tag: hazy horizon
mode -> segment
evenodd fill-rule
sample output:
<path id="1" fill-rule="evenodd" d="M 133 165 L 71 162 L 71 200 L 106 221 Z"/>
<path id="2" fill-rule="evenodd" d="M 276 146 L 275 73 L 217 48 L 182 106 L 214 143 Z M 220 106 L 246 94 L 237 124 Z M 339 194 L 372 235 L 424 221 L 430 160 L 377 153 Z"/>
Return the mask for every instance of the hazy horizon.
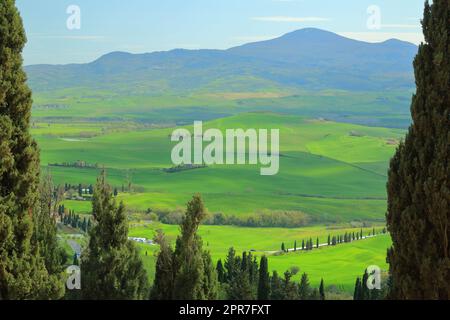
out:
<path id="1" fill-rule="evenodd" d="M 311 27 L 329 31 L 352 39 L 370 42 L 381 42 L 392 38 L 419 44 L 423 39 L 418 12 L 423 11 L 423 0 L 401 0 L 397 1 L 379 0 L 376 4 L 379 11 L 379 28 L 368 28 L 368 21 L 374 13 L 372 1 L 348 0 L 339 3 L 329 0 L 312 1 L 300 0 L 249 0 L 244 2 L 236 0 L 220 1 L 195 0 L 191 1 L 174 0 L 163 2 L 136 0 L 125 3 L 117 0 L 107 1 L 97 1 L 79 0 L 73 2 L 44 0 L 40 1 L 18 0 L 17 5 L 23 19 L 28 40 L 24 53 L 25 65 L 83 63 L 90 62 L 105 54 L 116 51 L 135 53 L 166 51 L 177 48 L 190 49 L 225 49 L 252 42 L 256 42 L 275 38 L 296 30 Z M 66 21 L 72 16 L 70 8 L 74 4 L 80 11 L 80 28 L 69 29 Z"/>

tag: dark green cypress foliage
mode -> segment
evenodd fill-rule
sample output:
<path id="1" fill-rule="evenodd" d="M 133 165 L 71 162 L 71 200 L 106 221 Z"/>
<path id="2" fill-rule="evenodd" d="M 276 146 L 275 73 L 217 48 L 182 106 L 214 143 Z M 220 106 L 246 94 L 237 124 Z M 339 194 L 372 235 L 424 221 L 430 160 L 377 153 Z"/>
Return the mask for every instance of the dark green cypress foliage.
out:
<path id="1" fill-rule="evenodd" d="M 359 277 L 357 277 L 354 290 L 353 300 L 361 300 L 361 281 Z"/>
<path id="2" fill-rule="evenodd" d="M 88 246 L 81 258 L 81 265 L 83 282 L 82 289 L 83 299 L 111 299 L 115 300 L 126 299 L 143 299 L 148 298 L 149 289 L 146 272 L 138 250 L 128 238 L 128 222 L 123 203 L 117 206 L 110 187 L 107 183 L 104 170 L 98 180 L 94 192 L 92 204 L 92 210 L 93 216 L 97 223 L 91 230 Z"/>
<path id="3" fill-rule="evenodd" d="M 281 246 L 281 251 L 285 252 L 286 250 L 284 242 L 283 242 Z"/>
<path id="4" fill-rule="evenodd" d="M 175 273 L 173 297 L 177 300 L 192 300 L 213 299 L 218 295 L 217 286 L 217 275 L 207 252 L 204 252 L 202 248 L 202 240 L 197 232 L 200 225 L 206 216 L 204 205 L 200 195 L 198 194 L 193 196 L 192 200 L 188 203 L 186 213 L 180 226 L 181 232 L 177 239 L 174 255 L 174 269 Z"/>
<path id="5" fill-rule="evenodd" d="M 319 248 L 319 239 L 317 236 L 316 243 L 316 248 Z"/>
<path id="6" fill-rule="evenodd" d="M 257 298 L 250 282 L 248 272 L 243 270 L 238 270 L 237 274 L 232 282 L 229 283 L 230 285 L 228 289 L 228 299 L 233 300 L 253 300 Z"/>
<path id="7" fill-rule="evenodd" d="M 283 294 L 283 300 L 297 300 L 298 298 L 298 290 L 297 285 L 293 282 L 291 281 L 292 277 L 296 274 L 290 271 L 286 271 L 284 274 L 284 278 L 282 282 Z"/>
<path id="8" fill-rule="evenodd" d="M 361 283 L 361 288 L 360 293 L 359 300 L 370 300 L 370 291 L 368 287 L 367 288 L 367 283 L 369 276 L 367 270 L 365 270 L 365 272 L 362 278 Z"/>
<path id="9" fill-rule="evenodd" d="M 26 76 L 22 66 L 23 61 L 21 54 L 26 41 L 26 37 L 21 18 L 13 0 L 1 0 L 0 5 L 0 299 L 55 299 L 61 297 L 61 290 L 55 290 L 60 284 L 54 283 L 55 279 L 49 275 L 39 249 L 39 243 L 32 239 L 34 230 L 33 219 L 38 199 L 39 169 L 39 152 L 36 142 L 32 139 L 29 131 L 32 101 L 31 92 L 26 84 Z"/>
<path id="10" fill-rule="evenodd" d="M 202 281 L 203 291 L 202 295 L 203 295 L 202 299 L 209 300 L 213 300 L 217 299 L 219 291 L 219 283 L 217 278 L 217 274 L 212 261 L 210 253 L 207 251 L 203 251 L 203 268 L 204 272 Z"/>
<path id="11" fill-rule="evenodd" d="M 294 244 L 294 250 L 296 253 L 297 249 L 297 242 L 295 239 Z"/>
<path id="12" fill-rule="evenodd" d="M 266 256 L 262 256 L 260 262 L 259 271 L 258 292 L 257 296 L 258 300 L 269 300 L 270 298 L 270 277 L 268 269 L 268 260 Z"/>
<path id="13" fill-rule="evenodd" d="M 328 238 L 327 243 L 329 247 L 331 244 L 331 237 L 332 236 L 328 235 Z"/>
<path id="14" fill-rule="evenodd" d="M 249 275 L 250 281 L 252 285 L 253 286 L 257 287 L 259 276 L 259 265 L 256 257 L 253 257 L 252 253 L 250 252 L 248 256 L 249 262 L 248 261 L 249 269 Z"/>
<path id="15" fill-rule="evenodd" d="M 244 251 L 242 254 L 241 266 L 241 270 L 244 271 L 248 271 L 248 262 L 247 253 Z"/>
<path id="16" fill-rule="evenodd" d="M 225 283 L 226 281 L 226 275 L 225 270 L 223 266 L 222 260 L 220 258 L 217 263 L 216 268 L 218 279 L 219 282 L 221 283 Z"/>
<path id="17" fill-rule="evenodd" d="M 79 266 L 79 262 L 78 255 L 75 253 L 74 252 L 72 264 L 73 265 Z"/>
<path id="18" fill-rule="evenodd" d="M 156 262 L 154 283 L 151 291 L 150 298 L 154 300 L 169 300 L 173 299 L 173 295 L 174 277 L 175 275 L 173 263 L 173 251 L 168 242 L 164 234 L 160 229 L 155 236 L 154 240 L 160 247 Z"/>
<path id="19" fill-rule="evenodd" d="M 325 298 L 325 293 L 324 282 L 322 278 L 320 284 L 319 288 L 320 300 L 325 300 L 326 296 Z"/>
<path id="20" fill-rule="evenodd" d="M 271 279 L 271 286 L 270 293 L 271 291 L 271 296 L 270 300 L 283 300 L 284 296 L 283 285 L 283 283 L 278 274 L 275 270 L 273 273 Z"/>
<path id="21" fill-rule="evenodd" d="M 302 250 L 305 250 L 305 242 L 306 241 L 302 240 Z"/>
<path id="22" fill-rule="evenodd" d="M 306 273 L 303 273 L 299 285 L 299 298 L 302 300 L 307 300 L 310 298 L 311 292 L 311 288 L 310 286 L 308 277 Z"/>
<path id="23" fill-rule="evenodd" d="M 39 200 L 33 215 L 34 228 L 33 241 L 39 244 L 40 252 L 44 259 L 46 269 L 53 279 L 53 291 L 56 296 L 64 296 L 64 268 L 69 258 L 62 247 L 59 246 L 57 236 L 56 218 L 57 204 L 60 200 L 54 190 L 52 178 L 48 170 L 43 176 L 39 188 Z"/>
<path id="24" fill-rule="evenodd" d="M 393 241 L 393 246 L 388 255 L 392 280 L 391 299 L 450 299 L 450 143 L 450 8 L 448 0 L 434 0 L 432 5 L 426 2 L 422 24 L 425 42 L 419 46 L 419 50 L 414 62 L 416 85 L 416 92 L 412 99 L 411 111 L 413 122 L 405 139 L 400 145 L 391 161 L 389 175 L 387 225 Z"/>
<path id="25" fill-rule="evenodd" d="M 226 270 L 226 276 L 227 282 L 229 282 L 233 281 L 233 280 L 237 274 L 238 264 L 237 266 L 236 259 L 236 253 L 233 247 L 231 247 L 228 252 L 224 265 Z"/>

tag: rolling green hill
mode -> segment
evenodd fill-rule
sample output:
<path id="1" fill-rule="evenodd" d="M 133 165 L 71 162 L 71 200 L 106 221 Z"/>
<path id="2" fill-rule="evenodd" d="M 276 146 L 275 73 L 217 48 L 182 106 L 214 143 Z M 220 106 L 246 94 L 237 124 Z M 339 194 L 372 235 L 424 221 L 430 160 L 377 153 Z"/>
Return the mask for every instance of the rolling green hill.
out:
<path id="1" fill-rule="evenodd" d="M 106 167 L 111 184 L 120 189 L 126 182 L 127 176 L 131 178 L 135 192 L 120 193 L 119 197 L 132 209 L 140 211 L 153 210 L 175 210 L 183 207 L 193 193 L 200 192 L 204 197 L 206 205 L 211 213 L 221 212 L 228 215 L 244 215 L 281 210 L 305 212 L 313 221 L 339 222 L 360 219 L 383 221 L 386 205 L 385 184 L 388 161 L 402 135 L 402 130 L 367 127 L 270 113 L 250 113 L 211 121 L 204 124 L 204 128 L 218 128 L 222 130 L 229 128 L 280 128 L 280 173 L 274 176 L 260 176 L 260 165 L 214 165 L 206 168 L 169 173 L 162 170 L 172 167 L 170 156 L 174 144 L 169 137 L 173 128 L 147 129 L 101 133 L 91 138 L 76 137 L 76 129 L 70 129 L 71 139 L 58 134 L 57 129 L 50 136 L 41 122 L 33 132 L 41 148 L 41 164 L 71 163 L 79 160 Z M 66 167 L 51 167 L 56 182 L 73 184 L 93 184 L 99 169 Z M 74 209 L 85 211 L 87 206 L 74 203 Z M 90 128 L 80 127 L 84 131 Z"/>

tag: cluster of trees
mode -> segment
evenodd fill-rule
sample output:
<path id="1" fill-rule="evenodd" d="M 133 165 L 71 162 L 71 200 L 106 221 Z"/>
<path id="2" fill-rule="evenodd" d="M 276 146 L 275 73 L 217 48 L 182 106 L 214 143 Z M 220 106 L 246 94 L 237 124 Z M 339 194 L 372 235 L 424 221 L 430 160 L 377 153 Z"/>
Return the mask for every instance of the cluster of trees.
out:
<path id="1" fill-rule="evenodd" d="M 338 244 L 344 243 L 348 243 L 353 241 L 363 239 L 363 231 L 362 229 L 358 232 L 347 232 L 342 235 L 338 235 L 334 236 L 328 235 L 327 244 L 329 246 L 334 246 Z M 305 250 L 307 251 L 312 250 L 315 248 L 319 248 L 320 244 L 319 242 L 319 238 L 317 237 L 314 242 L 312 238 L 306 240 L 302 240 L 301 246 L 301 250 Z M 286 246 L 284 242 L 281 245 L 281 252 L 287 252 L 290 250 Z M 300 249 L 297 244 L 297 241 L 294 241 L 293 251 L 296 251 Z M 377 234 L 374 227 L 371 234 L 369 231 L 369 236 L 373 236 Z M 387 233 L 386 228 L 383 228 L 379 233 L 383 234 Z"/>
<path id="2" fill-rule="evenodd" d="M 386 297 L 388 292 L 391 285 L 391 278 L 389 277 L 383 281 L 380 281 L 382 285 L 380 289 L 370 289 L 367 285 L 368 280 L 369 276 L 367 269 L 366 269 L 362 277 L 357 277 L 355 285 L 354 293 L 353 298 L 355 300 L 384 300 Z"/>
<path id="3" fill-rule="evenodd" d="M 167 173 L 174 173 L 189 170 L 204 168 L 207 168 L 207 165 L 203 164 L 200 165 L 196 164 L 179 164 L 181 165 L 174 166 L 170 168 L 164 168 L 163 171 Z"/>
<path id="4" fill-rule="evenodd" d="M 52 163 L 47 164 L 50 166 L 57 167 L 63 167 L 82 168 L 91 168 L 95 169 L 99 168 L 99 164 L 98 163 L 92 164 L 82 160 L 78 160 L 74 162 Z"/>
<path id="5" fill-rule="evenodd" d="M 149 286 L 147 275 L 137 247 L 128 238 L 128 223 L 124 203 L 117 204 L 110 186 L 106 183 L 106 175 L 104 171 L 97 180 L 92 200 L 94 224 L 89 233 L 89 241 L 87 247 L 82 254 L 80 264 L 82 272 L 82 288 L 79 294 L 83 299 L 95 299 L 120 300 L 125 299 L 136 300 L 148 298 Z"/>
<path id="6" fill-rule="evenodd" d="M 294 267 L 286 271 L 281 277 L 276 270 L 271 274 L 269 273 L 268 260 L 266 256 L 261 257 L 259 263 L 252 253 L 243 252 L 241 256 L 236 255 L 235 249 L 231 247 L 223 264 L 221 259 L 217 263 L 216 269 L 220 286 L 221 294 L 224 299 L 235 300 L 325 300 L 325 292 L 323 280 L 321 282 L 319 289 L 311 287 L 306 273 L 302 274 L 301 282 L 297 284 L 291 280 L 299 272 L 298 268 Z"/>
<path id="7" fill-rule="evenodd" d="M 76 212 L 69 210 L 69 213 L 63 215 L 61 221 L 64 225 L 69 226 L 73 228 L 77 228 L 81 230 L 86 233 L 88 233 L 92 226 L 91 219 L 85 217 L 81 220 L 80 215 L 74 213 Z"/>
<path id="8" fill-rule="evenodd" d="M 172 249 L 163 232 L 160 230 L 154 240 L 160 245 L 160 251 L 157 258 L 154 284 L 151 291 L 151 298 L 157 300 L 213 300 L 219 298 L 219 285 L 216 272 L 209 252 L 203 249 L 202 239 L 197 233 L 198 228 L 206 216 L 205 208 L 200 195 L 195 195 L 192 200 L 188 203 L 186 213 L 180 225 L 180 234 L 176 239 L 175 249 Z"/>
<path id="9" fill-rule="evenodd" d="M 69 184 L 66 183 L 64 188 L 65 192 L 66 192 L 70 190 L 76 190 L 79 196 L 81 197 L 84 195 L 93 195 L 94 191 L 94 188 L 92 184 L 90 184 L 86 186 L 82 184 L 81 183 L 76 186 L 71 186 L 73 185 Z M 114 197 L 115 196 L 117 196 L 119 192 L 116 186 L 113 190 Z M 122 185 L 122 189 L 124 188 Z"/>
<path id="10" fill-rule="evenodd" d="M 310 217 L 305 213 L 298 211 L 272 211 L 274 212 L 260 213 L 256 213 L 250 216 L 245 216 L 225 215 L 222 213 L 216 213 L 208 215 L 204 220 L 204 225 L 230 225 L 246 227 L 282 227 L 291 228 L 304 226 L 311 223 Z M 183 212 L 179 210 L 175 211 L 156 211 L 154 212 L 149 208 L 146 213 L 154 213 L 159 221 L 166 224 L 179 224 L 183 217 Z"/>
<path id="11" fill-rule="evenodd" d="M 293 268 L 280 277 L 276 271 L 270 276 L 268 269 L 268 262 L 265 256 L 258 262 L 251 252 L 245 252 L 239 257 L 233 248 L 230 248 L 224 263 L 220 259 L 214 268 L 209 252 L 203 249 L 202 239 L 197 233 L 198 228 L 206 215 L 203 202 L 200 195 L 195 195 L 188 205 L 186 213 L 180 225 L 181 234 L 177 239 L 173 250 L 164 235 L 160 230 L 154 240 L 161 246 L 157 257 L 155 279 L 151 292 L 151 298 L 158 300 L 185 299 L 189 300 L 202 299 L 213 299 L 248 300 L 259 299 L 263 300 L 272 299 L 276 300 L 315 299 L 325 299 L 323 280 L 319 289 L 311 289 L 306 273 L 302 278 L 304 283 L 296 284 L 291 278 L 298 273 L 298 268 Z"/>

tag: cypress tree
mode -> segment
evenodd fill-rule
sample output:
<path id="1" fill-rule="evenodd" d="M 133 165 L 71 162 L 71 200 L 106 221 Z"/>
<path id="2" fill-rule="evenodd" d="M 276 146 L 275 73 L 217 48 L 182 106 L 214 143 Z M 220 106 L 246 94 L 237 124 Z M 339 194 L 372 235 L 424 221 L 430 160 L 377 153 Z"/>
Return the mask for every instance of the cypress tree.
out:
<path id="1" fill-rule="evenodd" d="M 32 240 L 39 244 L 40 253 L 43 257 L 46 269 L 52 279 L 53 291 L 54 296 L 64 296 L 64 267 L 69 258 L 62 247 L 59 246 L 57 236 L 56 218 L 57 204 L 59 200 L 54 189 L 52 178 L 48 170 L 42 178 L 39 187 L 39 197 L 38 204 L 34 210 L 33 219 L 34 231 Z"/>
<path id="2" fill-rule="evenodd" d="M 450 229 L 450 126 L 449 122 L 450 116 L 450 9 L 448 0 L 434 0 L 432 6 L 426 1 L 422 23 L 425 42 L 420 45 L 414 64 L 417 92 L 413 95 L 411 110 L 413 122 L 404 141 L 399 146 L 395 155 L 391 161 L 389 175 L 387 224 L 394 243 L 388 255 L 392 285 L 390 297 L 394 299 L 450 299 L 450 245 L 449 241 Z"/>
<path id="3" fill-rule="evenodd" d="M 299 298 L 302 300 L 307 300 L 310 298 L 311 292 L 311 288 L 310 286 L 308 277 L 306 273 L 303 273 L 299 285 Z"/>
<path id="4" fill-rule="evenodd" d="M 237 274 L 234 279 L 230 284 L 228 290 L 228 299 L 233 300 L 254 300 L 256 297 L 250 282 L 248 272 L 242 270 L 238 270 Z"/>
<path id="5" fill-rule="evenodd" d="M 320 299 L 321 300 L 325 300 L 325 295 L 324 282 L 322 278 L 321 280 L 319 289 Z"/>
<path id="6" fill-rule="evenodd" d="M 202 282 L 202 299 L 209 300 L 213 300 L 217 299 L 219 291 L 219 284 L 217 274 L 212 261 L 209 251 L 202 251 L 203 265 L 203 270 L 204 270 Z"/>
<path id="7" fill-rule="evenodd" d="M 220 258 L 217 263 L 216 268 L 218 279 L 219 282 L 222 283 L 226 282 L 226 277 L 225 270 L 223 266 L 222 260 Z"/>
<path id="8" fill-rule="evenodd" d="M 353 300 L 361 300 L 361 281 L 359 277 L 357 277 L 354 290 Z"/>
<path id="9" fill-rule="evenodd" d="M 128 238 L 128 222 L 123 203 L 117 204 L 112 195 L 111 187 L 106 183 L 106 175 L 104 171 L 97 180 L 92 201 L 92 211 L 96 224 L 90 232 L 88 246 L 81 258 L 81 264 L 83 280 L 82 293 L 83 299 L 122 300 L 120 299 L 135 300 L 148 298 L 148 287 L 147 276 L 137 248 Z"/>
<path id="10" fill-rule="evenodd" d="M 236 259 L 236 255 L 235 251 L 233 247 L 231 247 L 228 252 L 227 257 L 224 264 L 226 271 L 226 276 L 227 282 L 232 282 L 235 277 L 237 273 Z"/>
<path id="11" fill-rule="evenodd" d="M 33 239 L 34 225 L 33 217 L 35 213 L 38 197 L 37 191 L 39 182 L 39 154 L 36 142 L 32 139 L 29 131 L 32 101 L 31 92 L 26 83 L 26 76 L 22 66 L 23 61 L 21 54 L 26 41 L 26 37 L 21 18 L 13 0 L 1 0 L 0 5 L 0 299 L 49 299 L 61 297 L 61 290 L 54 290 L 58 285 L 54 283 L 55 279 L 50 276 L 40 252 L 39 243 Z"/>
<path id="12" fill-rule="evenodd" d="M 258 300 L 269 300 L 270 296 L 270 277 L 268 269 L 268 260 L 266 256 L 262 256 L 260 261 L 259 274 L 258 291 L 257 296 Z"/>
<path id="13" fill-rule="evenodd" d="M 154 238 L 155 243 L 159 245 L 160 249 L 158 254 L 155 269 L 155 276 L 153 285 L 150 296 L 154 300 L 171 300 L 173 297 L 174 275 L 173 258 L 173 251 L 168 242 L 164 234 L 161 230 L 158 230 Z"/>
<path id="14" fill-rule="evenodd" d="M 204 205 L 200 195 L 196 194 L 188 204 L 186 213 L 180 226 L 181 232 L 177 239 L 174 255 L 174 267 L 175 273 L 173 297 L 177 300 L 191 300 L 214 299 L 217 294 L 217 275 L 207 252 L 204 252 L 202 248 L 202 240 L 197 232 L 200 225 L 206 216 Z"/>
<path id="15" fill-rule="evenodd" d="M 284 274 L 284 278 L 282 282 L 283 294 L 283 300 L 297 300 L 298 298 L 298 289 L 295 283 L 291 281 L 292 276 L 296 275 L 292 272 L 288 270 Z"/>
<path id="16" fill-rule="evenodd" d="M 283 283 L 278 274 L 277 271 L 273 271 L 273 273 L 271 279 L 271 286 L 270 293 L 271 291 L 271 296 L 270 300 L 281 300 L 284 298 Z"/>
<path id="17" fill-rule="evenodd" d="M 359 299 L 362 300 L 370 300 L 370 291 L 368 287 L 367 288 L 367 283 L 369 276 L 367 270 L 368 269 L 366 269 L 361 281 L 361 287 Z"/>

